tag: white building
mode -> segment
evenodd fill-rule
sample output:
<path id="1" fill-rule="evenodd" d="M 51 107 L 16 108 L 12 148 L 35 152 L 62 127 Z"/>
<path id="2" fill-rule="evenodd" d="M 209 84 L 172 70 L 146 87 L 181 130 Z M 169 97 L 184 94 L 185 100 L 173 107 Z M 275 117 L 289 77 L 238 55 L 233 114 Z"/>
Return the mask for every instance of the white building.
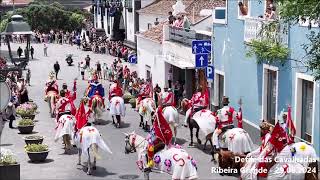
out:
<path id="1" fill-rule="evenodd" d="M 140 17 L 139 22 L 139 34 L 137 34 L 137 48 L 138 64 L 136 66 L 139 70 L 139 77 L 147 79 L 151 77 L 154 85 L 158 83 L 161 88 L 169 87 L 169 79 L 173 83 L 177 81 L 181 83 L 185 84 L 186 92 L 187 97 L 191 97 L 193 92 L 195 89 L 195 62 L 191 47 L 192 40 L 211 40 L 211 26 L 212 22 L 211 15 L 205 12 L 212 11 L 213 7 L 224 6 L 224 2 L 222 1 L 200 0 L 182 1 L 185 7 L 185 11 L 189 20 L 191 23 L 191 27 L 189 31 L 174 29 L 167 23 L 168 12 L 171 11 L 175 14 L 176 13 L 172 6 L 177 2 L 174 0 L 160 0 L 138 11 Z M 154 23 L 158 21 L 159 22 L 158 26 Z"/>

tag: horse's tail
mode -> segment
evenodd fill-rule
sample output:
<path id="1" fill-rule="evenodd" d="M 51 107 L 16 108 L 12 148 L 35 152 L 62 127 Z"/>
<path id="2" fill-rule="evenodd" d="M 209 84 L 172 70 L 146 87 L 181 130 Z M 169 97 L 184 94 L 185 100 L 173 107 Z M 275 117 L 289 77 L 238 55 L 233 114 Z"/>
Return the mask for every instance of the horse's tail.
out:
<path id="1" fill-rule="evenodd" d="M 98 147 L 96 143 L 95 143 L 91 145 L 92 153 L 93 151 L 93 156 L 97 159 L 101 159 L 100 155 L 98 153 Z"/>

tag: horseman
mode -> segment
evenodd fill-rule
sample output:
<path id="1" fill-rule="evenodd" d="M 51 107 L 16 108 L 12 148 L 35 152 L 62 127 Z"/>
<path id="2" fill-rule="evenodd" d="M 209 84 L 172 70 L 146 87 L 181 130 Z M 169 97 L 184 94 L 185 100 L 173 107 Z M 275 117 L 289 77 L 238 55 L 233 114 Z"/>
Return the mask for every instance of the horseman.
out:
<path id="1" fill-rule="evenodd" d="M 52 71 L 49 75 L 49 79 L 47 81 L 45 85 L 46 85 L 45 90 L 45 99 L 49 98 L 48 97 L 48 93 L 51 91 L 55 93 L 57 95 L 59 94 L 58 85 L 57 80 L 56 82 L 55 76 L 53 72 Z"/>
<path id="2" fill-rule="evenodd" d="M 102 99 L 104 98 L 105 94 L 104 89 L 102 85 L 98 80 L 98 78 L 96 74 L 95 74 L 88 87 L 86 91 L 86 96 L 91 99 L 92 97 L 96 95 L 96 94 L 98 90 L 98 95 L 100 95 Z M 103 103 L 104 105 L 104 100 Z"/>
<path id="3" fill-rule="evenodd" d="M 186 114 L 186 117 L 184 126 L 187 126 L 187 123 L 189 119 L 190 118 L 194 115 L 193 114 L 201 110 L 206 109 L 208 108 L 209 104 L 209 99 L 208 92 L 206 89 L 204 92 L 202 86 L 198 86 L 197 91 L 192 97 L 192 99 L 188 102 L 190 107 Z"/>
<path id="4" fill-rule="evenodd" d="M 218 147 L 219 149 L 219 144 L 218 139 L 219 135 L 224 133 L 229 129 L 235 128 L 234 127 L 233 121 L 237 118 L 237 113 L 233 107 L 229 106 L 229 98 L 225 96 L 224 96 L 222 100 L 223 108 L 222 108 L 217 112 L 216 121 L 217 127 L 213 135 L 214 141 L 213 151 L 216 151 Z"/>
<path id="5" fill-rule="evenodd" d="M 151 170 L 151 169 L 154 165 L 154 154 L 165 148 L 165 146 L 170 146 L 173 134 L 168 123 L 167 122 L 162 113 L 162 109 L 161 107 L 157 109 L 157 112 L 155 116 L 155 120 L 151 131 L 147 138 L 146 138 L 148 142 L 147 149 L 147 155 L 148 161 L 146 170 Z"/>
<path id="6" fill-rule="evenodd" d="M 76 113 L 76 108 L 74 104 L 74 101 L 75 99 L 71 97 L 66 97 L 66 94 L 64 90 L 61 90 L 60 93 L 60 97 L 56 104 L 56 120 L 58 121 L 61 115 L 66 114 L 70 114 L 75 115 Z M 70 111 L 67 111 L 68 110 Z"/>
<path id="7" fill-rule="evenodd" d="M 138 108 L 140 104 L 140 103 L 143 99 L 152 97 L 151 95 L 150 97 L 151 91 L 151 86 L 149 80 L 145 81 L 147 82 L 142 82 L 141 87 L 140 85 L 140 90 L 138 96 L 136 104 L 136 110 L 138 110 Z"/>
<path id="8" fill-rule="evenodd" d="M 167 89 L 165 87 L 165 92 L 163 93 L 161 98 L 162 102 L 162 107 L 164 108 L 168 106 L 173 106 L 174 108 L 175 104 L 175 100 L 174 93 L 173 93 L 171 88 Z"/>
<path id="9" fill-rule="evenodd" d="M 111 97 L 119 96 L 117 97 L 121 97 L 123 96 L 123 92 L 120 84 L 119 81 L 115 80 L 113 84 L 110 86 L 109 93 L 109 101 L 113 98 Z"/>

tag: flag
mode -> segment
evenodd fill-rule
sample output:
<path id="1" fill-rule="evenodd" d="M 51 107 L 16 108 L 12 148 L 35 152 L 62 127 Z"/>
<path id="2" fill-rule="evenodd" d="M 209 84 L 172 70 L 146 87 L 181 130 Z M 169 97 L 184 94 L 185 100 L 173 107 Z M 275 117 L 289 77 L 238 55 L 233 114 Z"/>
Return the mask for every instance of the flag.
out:
<path id="1" fill-rule="evenodd" d="M 294 143 L 294 137 L 296 133 L 296 130 L 294 124 L 292 120 L 291 113 L 291 108 L 292 107 L 288 106 L 288 110 L 287 123 L 286 121 L 287 130 L 286 128 L 288 141 L 289 144 Z"/>
<path id="2" fill-rule="evenodd" d="M 242 123 L 242 118 L 243 120 L 242 113 L 242 109 L 240 106 L 239 111 L 237 115 L 238 124 L 238 128 L 243 128 Z"/>
<path id="3" fill-rule="evenodd" d="M 274 128 L 271 134 L 271 136 L 269 140 L 269 144 L 270 142 L 278 153 L 279 152 L 287 145 L 287 135 L 284 129 L 280 126 L 279 122 L 278 121 Z"/>
<path id="4" fill-rule="evenodd" d="M 161 141 L 167 145 L 168 145 L 172 142 L 171 141 L 173 134 L 169 125 L 165 118 L 164 118 L 162 113 L 162 109 L 160 106 L 157 111 L 157 116 L 156 120 L 155 120 L 153 125 L 155 134 Z"/>
<path id="5" fill-rule="evenodd" d="M 87 120 L 87 115 L 85 111 L 84 102 L 82 101 L 78 110 L 75 116 L 76 120 L 76 129 L 78 129 L 78 130 L 85 126 L 87 124 L 88 118 Z"/>

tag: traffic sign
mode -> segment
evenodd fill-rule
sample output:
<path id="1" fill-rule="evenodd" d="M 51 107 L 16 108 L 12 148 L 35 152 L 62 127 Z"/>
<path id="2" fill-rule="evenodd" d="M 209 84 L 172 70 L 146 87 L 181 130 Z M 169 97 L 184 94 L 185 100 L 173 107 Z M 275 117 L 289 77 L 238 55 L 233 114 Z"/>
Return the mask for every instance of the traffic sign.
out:
<path id="1" fill-rule="evenodd" d="M 192 52 L 193 54 L 204 53 L 211 53 L 211 40 L 193 40 L 192 43 Z"/>
<path id="2" fill-rule="evenodd" d="M 129 63 L 136 64 L 137 64 L 137 56 L 135 55 L 130 55 L 128 59 Z"/>
<path id="3" fill-rule="evenodd" d="M 208 65 L 208 54 L 196 54 L 195 57 L 195 62 L 196 68 L 198 68 L 207 67 Z"/>
<path id="4" fill-rule="evenodd" d="M 214 79 L 214 66 L 212 65 L 208 65 L 206 68 L 206 76 L 208 81 L 213 81 Z"/>

